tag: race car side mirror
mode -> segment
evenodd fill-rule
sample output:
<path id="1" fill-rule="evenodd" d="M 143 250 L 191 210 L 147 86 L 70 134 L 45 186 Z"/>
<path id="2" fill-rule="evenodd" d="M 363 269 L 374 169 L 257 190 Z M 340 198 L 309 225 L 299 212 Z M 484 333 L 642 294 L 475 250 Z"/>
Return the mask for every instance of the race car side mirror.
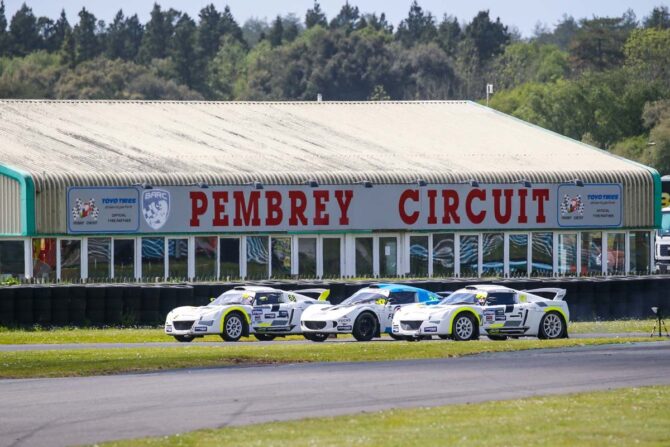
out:
<path id="1" fill-rule="evenodd" d="M 216 299 L 214 297 L 210 297 L 210 300 L 208 301 L 212 302 Z"/>

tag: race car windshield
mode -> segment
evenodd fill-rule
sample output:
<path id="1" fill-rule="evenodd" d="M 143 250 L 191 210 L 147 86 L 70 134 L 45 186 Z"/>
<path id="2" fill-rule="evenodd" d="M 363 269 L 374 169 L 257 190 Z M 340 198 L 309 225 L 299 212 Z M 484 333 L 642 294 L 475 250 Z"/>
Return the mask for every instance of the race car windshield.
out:
<path id="1" fill-rule="evenodd" d="M 661 234 L 670 234 L 670 211 L 665 211 L 667 212 L 663 212 L 662 217 L 661 228 L 660 230 Z"/>
<path id="2" fill-rule="evenodd" d="M 215 300 L 208 305 L 223 305 L 244 304 L 249 301 L 249 292 L 230 292 L 222 295 Z"/>
<path id="3" fill-rule="evenodd" d="M 377 301 L 375 300 L 381 299 L 386 300 L 387 298 L 386 296 L 380 293 L 376 292 L 361 292 L 353 295 L 342 302 L 341 305 L 349 305 L 358 304 L 364 302 Z"/>
<path id="4" fill-rule="evenodd" d="M 454 304 L 473 304 L 476 302 L 475 293 L 469 292 L 456 292 L 443 299 L 439 304 L 445 305 Z"/>

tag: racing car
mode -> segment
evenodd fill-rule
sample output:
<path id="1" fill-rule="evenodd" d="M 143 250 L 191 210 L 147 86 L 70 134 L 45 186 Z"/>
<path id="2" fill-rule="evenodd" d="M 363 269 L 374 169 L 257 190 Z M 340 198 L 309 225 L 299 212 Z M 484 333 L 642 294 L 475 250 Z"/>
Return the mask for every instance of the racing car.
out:
<path id="1" fill-rule="evenodd" d="M 394 313 L 406 305 L 417 303 L 423 303 L 427 305 L 439 303 L 441 297 L 433 292 L 414 287 L 396 284 L 376 284 L 359 290 L 340 304 L 333 306 L 310 306 L 302 313 L 301 322 L 301 329 L 307 339 L 309 334 L 319 335 L 314 341 L 323 341 L 330 334 L 352 334 L 357 341 L 368 341 L 375 337 L 379 337 L 383 333 L 389 333 L 393 338 L 397 338 L 391 331 L 391 323 Z"/>
<path id="2" fill-rule="evenodd" d="M 302 294 L 298 291 L 287 291 L 261 286 L 239 286 L 225 292 L 205 306 L 197 307 L 187 306 L 175 308 L 166 316 L 165 333 L 172 336 L 179 342 L 191 342 L 194 338 L 209 335 L 219 335 L 226 341 L 237 341 L 243 336 L 254 335 L 258 340 L 268 341 L 280 336 L 300 334 L 300 318 L 304 310 L 310 307 L 323 307 L 330 304 L 326 299 L 329 293 L 328 289 L 306 289 L 305 292 L 310 294 L 319 293 L 319 298 L 312 298 Z M 310 333 L 304 337 L 311 340 L 320 336 Z"/>
<path id="3" fill-rule="evenodd" d="M 394 314 L 392 325 L 393 335 L 409 340 L 418 340 L 428 335 L 437 335 L 444 339 L 450 338 L 460 341 L 479 338 L 481 332 L 493 340 L 504 340 L 508 337 L 535 336 L 541 339 L 568 338 L 567 326 L 569 322 L 569 311 L 567 303 L 563 299 L 565 295 L 565 289 L 547 288 L 519 291 L 502 286 L 490 285 L 472 285 L 456 291 L 450 294 L 436 306 L 426 306 L 419 304 L 404 307 Z M 538 294 L 548 294 L 553 295 L 552 299 L 544 298 Z"/>

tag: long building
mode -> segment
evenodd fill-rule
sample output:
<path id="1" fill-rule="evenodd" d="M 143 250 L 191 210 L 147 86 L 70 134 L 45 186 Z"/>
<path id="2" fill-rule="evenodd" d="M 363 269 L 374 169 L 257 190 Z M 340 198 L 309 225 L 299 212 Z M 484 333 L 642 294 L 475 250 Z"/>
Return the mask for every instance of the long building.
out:
<path id="1" fill-rule="evenodd" d="M 0 274 L 39 281 L 108 281 L 184 279 L 394 277 L 612 275 L 653 270 L 653 230 L 660 225 L 660 176 L 654 170 L 470 102 L 223 102 L 40 101 L 0 100 Z"/>

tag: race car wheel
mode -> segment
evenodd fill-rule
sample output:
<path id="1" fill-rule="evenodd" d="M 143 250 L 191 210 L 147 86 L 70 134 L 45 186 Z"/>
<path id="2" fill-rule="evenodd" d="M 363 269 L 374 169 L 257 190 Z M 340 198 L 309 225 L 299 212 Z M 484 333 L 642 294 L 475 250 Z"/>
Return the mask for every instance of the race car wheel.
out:
<path id="1" fill-rule="evenodd" d="M 371 314 L 366 312 L 358 316 L 354 324 L 353 328 L 352 333 L 354 337 L 357 341 L 368 341 L 372 339 L 375 335 L 377 331 L 377 321 L 375 317 Z"/>
<path id="2" fill-rule="evenodd" d="M 464 341 L 472 339 L 474 335 L 475 331 L 475 324 L 473 318 L 467 313 L 460 313 L 456 318 L 453 323 L 452 332 L 452 338 L 457 341 Z"/>
<path id="3" fill-rule="evenodd" d="M 328 334 L 320 333 L 306 333 L 302 335 L 308 340 L 315 342 L 321 342 L 325 341 L 328 337 Z"/>
<path id="4" fill-rule="evenodd" d="M 497 341 L 502 341 L 507 340 L 508 337 L 504 335 L 496 335 L 488 334 L 487 336 L 490 340 Z"/>
<path id="5" fill-rule="evenodd" d="M 187 343 L 193 341 L 194 337 L 186 335 L 175 335 L 174 337 L 178 342 Z"/>
<path id="6" fill-rule="evenodd" d="M 561 316 L 556 312 L 548 312 L 543 317 L 540 322 L 538 338 L 543 339 L 557 339 L 563 336 L 565 329 L 565 325 Z"/>
<path id="7" fill-rule="evenodd" d="M 239 313 L 235 312 L 231 312 L 225 317 L 223 327 L 223 332 L 221 336 L 225 341 L 234 342 L 238 341 L 241 337 L 244 331 L 244 326 L 243 317 Z"/>
<path id="8" fill-rule="evenodd" d="M 257 340 L 262 341 L 270 341 L 274 340 L 276 336 L 275 335 L 267 334 L 255 333 L 254 336 Z"/>

